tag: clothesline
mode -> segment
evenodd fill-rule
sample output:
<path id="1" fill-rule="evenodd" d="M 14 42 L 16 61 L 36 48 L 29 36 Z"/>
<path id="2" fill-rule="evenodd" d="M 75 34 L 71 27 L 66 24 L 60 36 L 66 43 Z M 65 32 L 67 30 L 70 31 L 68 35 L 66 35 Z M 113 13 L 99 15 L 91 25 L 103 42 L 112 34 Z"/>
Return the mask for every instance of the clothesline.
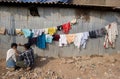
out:
<path id="1" fill-rule="evenodd" d="M 44 49 L 46 48 L 46 43 L 50 43 L 50 44 L 54 41 L 59 41 L 59 45 L 57 45 L 61 47 L 66 46 L 72 43 L 78 48 L 82 48 L 80 47 L 86 48 L 86 45 L 89 38 L 94 39 L 92 38 L 104 37 L 105 35 L 105 39 L 104 46 L 106 48 L 110 47 L 109 46 L 113 48 L 115 47 L 115 43 L 116 37 L 118 34 L 117 23 L 115 22 L 109 24 L 103 28 L 99 29 L 86 32 L 77 33 L 71 34 L 69 34 L 69 30 L 71 30 L 71 23 L 73 22 L 70 22 L 66 23 L 56 27 L 52 27 L 43 29 L 31 29 L 33 30 L 27 29 L 16 29 L 16 34 L 20 35 L 24 35 L 27 39 L 28 37 L 28 43 L 32 44 L 30 45 L 35 45 L 39 48 Z M 57 31 L 63 31 L 64 34 L 57 34 Z M 73 23 L 73 24 L 76 23 L 75 19 Z M 9 35 L 9 32 L 8 33 Z"/>
<path id="2" fill-rule="evenodd" d="M 78 48 L 80 49 L 81 47 L 86 48 L 86 45 L 89 38 L 94 39 L 92 38 L 104 37 L 104 36 L 108 38 L 107 41 L 103 42 L 105 43 L 104 46 L 106 48 L 108 48 L 108 44 L 109 45 L 113 48 L 115 47 L 114 43 L 115 44 L 116 35 L 118 35 L 117 24 L 118 23 L 114 22 L 112 23 L 111 23 L 103 28 L 95 30 L 90 31 L 88 32 L 84 32 L 72 34 L 62 34 L 58 35 L 60 34 L 48 35 L 50 34 L 45 35 L 44 33 L 39 36 L 36 38 L 30 38 L 28 42 L 34 44 L 36 44 L 36 46 L 43 49 L 46 48 L 46 43 L 52 43 L 53 39 L 55 41 L 59 41 L 59 45 L 60 47 L 67 46 L 72 43 Z M 109 28 L 107 27 L 110 26 Z M 106 47 L 105 46 L 106 43 Z M 106 41 L 106 38 L 105 39 Z"/>
<path id="3" fill-rule="evenodd" d="M 71 26 L 77 23 L 77 19 L 73 19 L 73 20 L 68 22 L 55 27 L 52 27 L 40 29 L 25 29 L 27 28 L 23 29 L 19 29 L 15 28 L 17 29 L 13 28 L 7 29 L 4 27 L 0 27 L 0 34 L 6 35 L 4 34 L 13 35 L 23 35 L 23 32 L 27 31 L 29 35 L 31 30 L 33 31 L 31 32 L 42 33 L 40 32 L 45 32 L 47 35 L 48 31 L 52 36 L 54 32 L 59 31 L 64 31 L 62 32 L 67 34 L 72 27 Z M 26 35 L 25 37 L 27 37 Z"/>

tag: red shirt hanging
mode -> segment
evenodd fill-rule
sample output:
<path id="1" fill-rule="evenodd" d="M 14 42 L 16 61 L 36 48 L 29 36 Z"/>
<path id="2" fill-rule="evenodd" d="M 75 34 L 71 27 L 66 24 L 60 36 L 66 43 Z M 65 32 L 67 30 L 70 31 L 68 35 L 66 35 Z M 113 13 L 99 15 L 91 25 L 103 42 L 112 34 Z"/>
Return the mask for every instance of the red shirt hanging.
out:
<path id="1" fill-rule="evenodd" d="M 71 25 L 69 21 L 68 23 L 62 25 L 62 29 L 65 34 L 68 34 L 70 29 L 71 29 Z"/>

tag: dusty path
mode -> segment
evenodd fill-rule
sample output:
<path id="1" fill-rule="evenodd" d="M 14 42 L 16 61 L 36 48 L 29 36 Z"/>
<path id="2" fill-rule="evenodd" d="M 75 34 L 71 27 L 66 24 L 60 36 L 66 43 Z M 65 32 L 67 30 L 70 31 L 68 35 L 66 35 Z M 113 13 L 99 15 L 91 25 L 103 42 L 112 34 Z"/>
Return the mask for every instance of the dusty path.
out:
<path id="1" fill-rule="evenodd" d="M 60 58 L 56 59 L 52 58 L 40 58 L 40 57 L 36 59 L 36 64 L 35 68 L 30 71 L 26 71 L 24 70 L 20 71 L 18 70 L 11 72 L 7 71 L 5 68 L 5 60 L 0 60 L 1 64 L 0 65 L 0 79 L 120 79 L 120 54 L 115 54 L 113 55 L 97 56 L 98 55 L 88 56 L 77 57 L 67 58 Z"/>

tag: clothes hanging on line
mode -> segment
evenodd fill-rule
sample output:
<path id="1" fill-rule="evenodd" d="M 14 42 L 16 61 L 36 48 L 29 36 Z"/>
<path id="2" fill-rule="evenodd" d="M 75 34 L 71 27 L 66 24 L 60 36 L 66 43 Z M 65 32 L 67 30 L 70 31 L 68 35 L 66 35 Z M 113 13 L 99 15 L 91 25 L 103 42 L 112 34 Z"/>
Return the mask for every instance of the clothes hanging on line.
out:
<path id="1" fill-rule="evenodd" d="M 26 38 L 30 37 L 32 32 L 31 31 L 30 29 L 22 29 L 22 31 L 25 37 Z"/>
<path id="2" fill-rule="evenodd" d="M 52 35 L 47 34 L 46 37 L 46 43 L 52 43 L 53 37 Z"/>
<path id="3" fill-rule="evenodd" d="M 65 33 L 64 35 L 60 35 L 59 44 L 60 47 L 65 46 L 67 46 L 67 39 Z"/>
<path id="4" fill-rule="evenodd" d="M 109 25 L 105 26 L 106 31 L 107 29 L 107 35 L 106 33 L 104 44 L 104 48 L 109 48 L 109 46 L 113 48 L 115 48 L 115 44 L 116 38 L 118 34 L 117 23 L 115 22 L 111 23 Z"/>
<path id="5" fill-rule="evenodd" d="M 107 30 L 104 28 L 106 27 L 100 29 L 103 37 L 104 36 L 107 34 Z"/>
<path id="6" fill-rule="evenodd" d="M 37 37 L 43 33 L 44 31 L 44 29 L 32 29 L 33 37 Z"/>
<path id="7" fill-rule="evenodd" d="M 73 43 L 76 35 L 74 34 L 68 34 L 66 35 L 67 41 L 68 45 L 69 44 Z"/>
<path id="8" fill-rule="evenodd" d="M 80 46 L 81 45 L 85 50 L 86 46 L 89 36 L 89 32 L 84 32 L 82 37 L 81 40 Z"/>
<path id="9" fill-rule="evenodd" d="M 56 29 L 53 30 L 53 28 L 44 28 L 44 33 L 47 34 L 49 33 L 50 35 L 52 35 L 56 33 L 56 31 L 63 31 L 63 33 L 68 34 L 70 29 L 71 29 L 71 25 L 76 24 L 77 23 L 77 19 L 74 19 L 71 21 L 67 23 L 63 24 L 62 25 L 55 27 Z M 0 27 L 0 34 L 4 34 L 7 33 L 8 35 L 25 35 L 25 37 L 29 37 L 30 34 L 30 31 L 28 31 L 28 29 L 13 29 L 13 28 L 11 28 L 6 30 L 4 27 Z M 33 29 L 32 32 L 35 32 L 35 35 L 33 36 L 38 37 L 36 36 L 37 34 L 36 30 L 38 30 L 38 29 Z M 25 32 L 28 32 L 28 34 L 26 33 Z M 26 0 L 27 1 L 27 0 Z M 44 1 L 44 0 L 43 0 Z M 63 0 L 64 1 L 64 0 Z M 24 33 L 23 32 L 24 32 Z"/>
<path id="10" fill-rule="evenodd" d="M 102 35 L 101 30 L 97 29 L 99 30 L 95 30 L 96 34 L 96 37 L 102 37 Z"/>
<path id="11" fill-rule="evenodd" d="M 33 37 L 35 38 L 29 38 L 28 42 L 32 47 L 32 45 L 36 45 L 37 43 L 37 37 Z"/>
<path id="12" fill-rule="evenodd" d="M 62 25 L 58 26 L 57 27 L 57 31 L 62 31 Z"/>
<path id="13" fill-rule="evenodd" d="M 39 48 L 44 49 L 46 48 L 46 35 L 43 33 L 42 35 L 38 36 L 37 40 L 37 44 L 35 45 Z"/>
<path id="14" fill-rule="evenodd" d="M 71 28 L 72 30 L 70 22 L 63 24 L 62 27 L 63 33 L 68 34 L 70 30 Z"/>
<path id="15" fill-rule="evenodd" d="M 94 29 L 93 31 L 89 31 L 89 37 L 92 38 L 97 38 L 96 31 Z"/>
<path id="16" fill-rule="evenodd" d="M 53 37 L 54 42 L 55 41 L 59 41 L 60 37 L 60 35 L 58 34 L 54 34 Z"/>
<path id="17" fill-rule="evenodd" d="M 106 35 L 106 29 L 104 28 L 100 28 L 102 29 L 95 30 L 96 34 L 96 37 L 102 37 Z"/>
<path id="18" fill-rule="evenodd" d="M 56 27 L 50 27 L 52 28 L 48 28 L 48 34 L 53 35 L 56 33 L 57 29 Z"/>
<path id="19" fill-rule="evenodd" d="M 81 43 L 80 45 L 81 41 L 82 37 L 83 37 L 83 33 L 77 33 L 74 41 L 74 45 L 78 48 L 80 48 L 80 47 Z"/>
<path id="20" fill-rule="evenodd" d="M 29 43 L 32 47 L 32 45 L 36 45 L 37 43 L 37 37 L 33 37 L 33 33 L 31 33 L 31 35 L 28 39 L 28 45 Z"/>
<path id="21" fill-rule="evenodd" d="M 16 35 L 23 35 L 23 33 L 21 29 L 15 29 Z"/>
<path id="22" fill-rule="evenodd" d="M 110 47 L 115 48 L 115 44 L 116 38 L 118 34 L 117 23 L 115 22 L 111 23 L 103 28 L 95 30 L 94 30 L 87 32 L 80 33 L 74 34 L 68 34 L 71 28 L 71 23 L 73 22 L 70 22 L 66 23 L 62 25 L 56 27 L 52 27 L 43 29 L 31 29 L 33 30 L 27 29 L 12 29 L 14 28 L 7 29 L 7 34 L 10 35 L 20 35 L 24 34 L 25 37 L 30 39 L 27 41 L 32 44 L 31 45 L 35 44 L 38 47 L 43 49 L 46 48 L 46 43 L 52 43 L 53 39 L 55 41 L 59 41 L 59 45 L 60 47 L 65 46 L 67 46 L 67 44 L 75 43 L 73 44 L 78 48 L 82 48 L 80 47 L 86 48 L 86 45 L 89 37 L 92 38 L 96 38 L 105 36 L 104 46 L 105 48 L 109 48 Z M 4 34 L 6 29 L 1 27 L 0 28 L 0 34 Z M 61 31 L 62 29 L 63 33 L 66 33 L 61 35 L 56 34 L 56 31 Z M 74 24 L 77 21 L 73 21 Z M 32 38 L 31 36 L 32 34 Z"/>
<path id="23" fill-rule="evenodd" d="M 13 28 L 9 28 L 11 29 L 7 29 L 7 34 L 11 36 L 15 36 L 16 34 L 15 29 Z"/>

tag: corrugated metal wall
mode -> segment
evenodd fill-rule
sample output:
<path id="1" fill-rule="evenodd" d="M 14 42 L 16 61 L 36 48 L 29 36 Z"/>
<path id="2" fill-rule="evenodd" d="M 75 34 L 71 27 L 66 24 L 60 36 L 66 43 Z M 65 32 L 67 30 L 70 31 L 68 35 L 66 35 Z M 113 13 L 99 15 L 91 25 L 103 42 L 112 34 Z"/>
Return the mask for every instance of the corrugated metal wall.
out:
<path id="1" fill-rule="evenodd" d="M 71 29 L 70 33 L 75 33 L 84 32 L 86 31 L 98 29 L 114 21 L 116 21 L 118 24 L 118 30 L 120 30 L 120 14 L 115 12 L 107 12 L 95 11 L 89 10 L 91 11 L 73 9 L 65 8 L 49 8 L 45 7 L 41 8 L 42 7 L 38 8 L 40 16 L 41 17 L 35 17 L 30 15 L 29 10 L 26 8 L 21 7 L 17 8 L 13 7 L 0 7 L 0 27 L 4 27 L 8 28 L 12 27 L 13 28 L 31 28 L 29 29 L 38 28 L 45 28 L 55 26 L 68 22 L 77 17 L 78 18 L 78 22 L 76 25 L 72 26 L 72 31 Z M 95 39 L 89 39 L 86 49 L 81 49 L 81 51 L 80 51 L 73 45 L 72 45 L 65 47 L 62 48 L 58 47 L 58 42 L 53 42 L 55 43 L 51 44 L 48 45 L 46 50 L 42 50 L 37 48 L 38 47 L 33 47 L 35 52 L 36 53 L 41 56 L 45 56 L 54 57 L 63 56 L 65 57 L 85 55 L 94 54 L 99 54 L 112 53 L 116 53 L 120 52 L 120 36 L 117 38 L 116 47 L 115 49 L 104 49 L 103 45 L 104 39 L 104 37 Z M 27 39 L 23 36 L 16 36 L 0 35 L 0 58 L 4 58 L 6 55 L 6 51 L 10 48 L 10 44 L 13 42 L 22 43 L 26 43 L 27 41 Z M 19 50 L 22 50 L 21 46 L 20 48 L 19 46 Z"/>

